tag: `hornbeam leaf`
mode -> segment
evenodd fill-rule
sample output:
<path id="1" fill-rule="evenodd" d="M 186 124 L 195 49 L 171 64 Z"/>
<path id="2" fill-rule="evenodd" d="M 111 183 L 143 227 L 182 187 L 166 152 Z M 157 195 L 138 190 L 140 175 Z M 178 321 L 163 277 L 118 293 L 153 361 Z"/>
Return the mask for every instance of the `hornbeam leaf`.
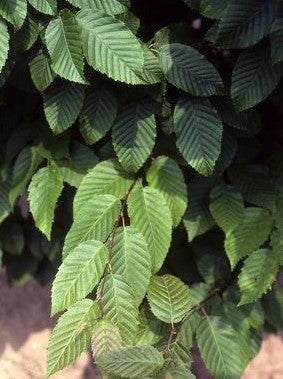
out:
<path id="1" fill-rule="evenodd" d="M 52 309 L 51 314 L 53 315 L 67 308 L 71 305 L 84 298 L 88 295 L 99 282 L 107 263 L 108 255 L 108 251 L 102 242 L 93 240 L 90 240 L 79 244 L 71 251 L 60 266 L 53 283 L 52 292 Z"/>
<path id="2" fill-rule="evenodd" d="M 44 14 L 51 15 L 51 16 L 56 15 L 57 11 L 57 0 L 28 0 L 29 3 L 38 11 Z"/>
<path id="3" fill-rule="evenodd" d="M 164 275 L 162 276 L 152 276 L 147 292 L 147 297 L 152 311 L 155 316 L 162 321 L 171 324 L 181 321 L 187 312 L 188 314 L 191 298 L 189 288 L 178 278 L 171 275 Z"/>
<path id="4" fill-rule="evenodd" d="M 50 58 L 45 50 L 41 49 L 37 52 L 36 56 L 33 59 L 29 64 L 31 75 L 32 80 L 35 86 L 40 92 L 44 92 L 49 86 L 53 81 L 56 75 L 53 71 L 51 67 L 51 62 Z"/>
<path id="5" fill-rule="evenodd" d="M 121 14 L 128 11 L 128 9 L 130 6 L 130 0 L 66 0 L 70 3 L 75 6 L 81 9 L 90 9 L 114 16 Z"/>
<path id="6" fill-rule="evenodd" d="M 171 242 L 172 224 L 171 213 L 162 195 L 156 190 L 150 187 L 142 187 L 138 185 L 131 191 L 128 200 L 128 212 L 130 217 L 131 225 L 132 226 L 142 233 L 147 243 L 151 258 L 152 266 L 152 273 L 157 272 L 161 267 L 167 254 Z"/>
<path id="7" fill-rule="evenodd" d="M 4 0 L 0 2 L 0 15 L 14 26 L 16 30 L 20 29 L 22 26 L 25 20 L 27 13 L 27 4 L 26 0 Z"/>
<path id="8" fill-rule="evenodd" d="M 5 22 L 0 19 L 0 73 L 5 65 L 5 64 L 8 57 L 9 45 L 9 40 L 10 38 L 7 26 Z"/>
<path id="9" fill-rule="evenodd" d="M 30 210 L 33 216 L 36 225 L 48 239 L 50 239 L 51 231 L 54 218 L 55 209 L 57 201 L 63 189 L 63 179 L 58 168 L 54 166 L 48 166 L 37 171 L 33 177 L 29 186 L 29 194 Z"/>
<path id="10" fill-rule="evenodd" d="M 64 314 L 60 318 L 54 330 L 53 331 L 49 342 L 47 356 L 47 374 L 49 376 L 72 363 L 82 352 L 86 351 L 90 340 L 93 328 L 99 316 L 99 309 L 97 303 L 96 303 L 89 299 L 85 299 L 78 302 L 74 305 Z"/>
<path id="11" fill-rule="evenodd" d="M 96 324 L 93 330 L 91 341 L 92 353 L 95 360 L 96 361 L 102 358 L 110 352 L 118 349 L 122 346 L 122 342 L 118 327 L 110 321 L 103 319 Z"/>

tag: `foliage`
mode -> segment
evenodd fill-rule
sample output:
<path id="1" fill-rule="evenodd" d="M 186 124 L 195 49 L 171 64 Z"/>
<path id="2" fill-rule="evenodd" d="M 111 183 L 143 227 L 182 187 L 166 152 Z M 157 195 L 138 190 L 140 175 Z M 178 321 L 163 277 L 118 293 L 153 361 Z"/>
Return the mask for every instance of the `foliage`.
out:
<path id="1" fill-rule="evenodd" d="M 281 0 L 162 0 L 0 0 L 0 261 L 11 285 L 22 285 L 35 276 L 43 285 L 53 279 L 51 315 L 62 312 L 49 343 L 47 358 L 48 376 L 70 364 L 84 351 L 91 347 L 94 361 L 105 378 L 193 378 L 191 349 L 196 345 L 210 373 L 217 379 L 237 379 L 256 353 L 264 330 L 283 329 L 283 296 L 275 284 L 283 259 L 283 138 L 282 125 L 283 9 Z"/>

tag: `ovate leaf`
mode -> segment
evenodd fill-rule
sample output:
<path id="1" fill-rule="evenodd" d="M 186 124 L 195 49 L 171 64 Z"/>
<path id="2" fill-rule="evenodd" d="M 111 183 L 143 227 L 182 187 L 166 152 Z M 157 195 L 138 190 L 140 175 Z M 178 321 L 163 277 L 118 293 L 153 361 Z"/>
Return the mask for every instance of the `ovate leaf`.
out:
<path id="1" fill-rule="evenodd" d="M 9 45 L 9 38 L 10 38 L 7 26 L 5 22 L 0 19 L 0 72 L 1 72 L 5 64 L 8 57 Z"/>
<path id="2" fill-rule="evenodd" d="M 55 15 L 57 11 L 57 0 L 28 0 L 29 3 L 38 11 L 45 14 L 50 15 Z"/>
<path id="3" fill-rule="evenodd" d="M 58 168 L 54 166 L 48 166 L 37 171 L 35 175 L 32 178 L 32 180 L 29 186 L 29 195 L 30 209 L 34 219 L 36 225 L 48 239 L 50 239 L 51 231 L 54 218 L 55 209 L 57 201 L 63 189 L 63 179 Z"/>
<path id="4" fill-rule="evenodd" d="M 84 9 L 91 9 L 99 11 L 106 14 L 113 15 L 118 15 L 122 13 L 127 11 L 130 6 L 130 0 L 68 0 L 70 3 L 79 8 Z"/>
<path id="5" fill-rule="evenodd" d="M 84 298 L 88 295 L 99 282 L 107 263 L 108 255 L 108 251 L 102 242 L 93 240 L 90 240 L 79 244 L 71 251 L 60 266 L 53 283 L 52 292 L 52 307 L 51 314 L 53 315 L 67 308 L 71 305 Z"/>
<path id="6" fill-rule="evenodd" d="M 190 294 L 189 288 L 178 278 L 171 275 L 165 275 L 161 276 L 152 276 L 147 292 L 147 297 L 152 311 L 155 316 L 162 321 L 171 324 L 181 321 L 187 312 L 188 314 L 191 299 Z"/>
<path id="7" fill-rule="evenodd" d="M 222 123 L 216 111 L 207 99 L 181 97 L 178 102 L 174 114 L 174 119 L 175 123 L 174 127 L 177 138 L 177 146 L 179 150 L 188 163 L 202 175 L 210 175 L 213 171 L 215 163 L 220 153 L 222 133 L 223 130 Z"/>
<path id="8" fill-rule="evenodd" d="M 52 69 L 51 66 L 51 61 L 46 51 L 42 49 L 40 49 L 37 53 L 33 60 L 29 63 L 31 75 L 32 80 L 35 86 L 40 92 L 44 92 L 49 86 L 53 81 L 56 75 Z"/>
<path id="9" fill-rule="evenodd" d="M 128 212 L 130 217 L 131 225 L 132 226 L 142 233 L 147 243 L 149 251 L 151 256 L 152 268 L 153 273 L 157 272 L 161 267 L 167 254 L 171 242 L 172 224 L 171 213 L 162 195 L 155 189 L 148 187 L 142 187 L 137 185 L 130 194 L 128 200 Z"/>
<path id="10" fill-rule="evenodd" d="M 110 321 L 103 319 L 96 324 L 93 330 L 91 341 L 92 353 L 95 360 L 96 361 L 113 351 L 118 349 L 122 346 L 122 342 L 118 327 Z"/>
<path id="11" fill-rule="evenodd" d="M 23 24 L 27 14 L 27 5 L 26 0 L 4 0 L 0 2 L 0 15 L 14 26 L 16 30 L 20 29 Z"/>
<path id="12" fill-rule="evenodd" d="M 47 372 L 49 376 L 70 364 L 84 351 L 86 350 L 92 333 L 92 330 L 99 316 L 99 310 L 97 304 L 89 299 L 84 299 L 73 306 L 64 314 L 60 318 L 51 336 L 48 347 L 47 358 Z"/>
<path id="13" fill-rule="evenodd" d="M 18 30 L 14 37 L 13 43 L 17 51 L 22 52 L 29 50 L 34 44 L 36 42 L 39 33 L 38 28 L 37 20 L 32 17 L 28 15 L 25 20 L 23 25 L 20 30 Z"/>

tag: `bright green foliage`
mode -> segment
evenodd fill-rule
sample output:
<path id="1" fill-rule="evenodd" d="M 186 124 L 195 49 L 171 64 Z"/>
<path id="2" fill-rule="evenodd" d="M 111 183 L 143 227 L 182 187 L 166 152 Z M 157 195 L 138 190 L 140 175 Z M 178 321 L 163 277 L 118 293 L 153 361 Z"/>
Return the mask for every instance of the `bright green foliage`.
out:
<path id="1" fill-rule="evenodd" d="M 27 14 L 27 4 L 26 0 L 3 0 L 0 4 L 0 15 L 15 27 L 15 29 L 20 29 L 24 22 Z"/>
<path id="2" fill-rule="evenodd" d="M 91 344 L 93 357 L 97 360 L 105 356 L 106 354 L 118 349 L 122 346 L 122 342 L 118 327 L 114 325 L 111 321 L 103 319 L 97 323 L 94 328 L 92 333 Z"/>
<path id="3" fill-rule="evenodd" d="M 279 267 L 277 255 L 272 251 L 268 249 L 262 249 L 252 252 L 250 255 L 245 261 L 240 275 L 239 276 L 239 281 L 238 283 L 242 294 L 239 306 L 241 305 L 256 301 L 259 298 L 270 289 L 272 284 L 276 279 Z"/>
<path id="4" fill-rule="evenodd" d="M 48 239 L 50 239 L 52 225 L 54 218 L 54 214 L 57 201 L 62 191 L 63 187 L 63 179 L 57 167 L 53 166 L 48 166 L 37 171 L 33 177 L 29 186 L 29 195 L 30 209 L 36 224 L 37 228 L 41 230 L 45 234 Z"/>
<path id="5" fill-rule="evenodd" d="M 152 272 L 155 273 L 159 270 L 163 263 L 168 251 L 171 240 L 172 226 L 172 221 L 170 211 L 161 194 L 155 189 L 148 187 L 142 187 L 138 184 L 130 194 L 128 201 L 128 212 L 130 217 L 131 225 L 132 226 L 142 233 L 147 243 L 151 258 L 151 264 Z"/>
<path id="6" fill-rule="evenodd" d="M 190 293 L 188 287 L 179 279 L 173 276 L 169 275 L 165 275 L 161 276 L 153 276 L 151 279 L 150 284 L 147 291 L 147 297 L 152 311 L 155 316 L 162 321 L 168 323 L 172 324 L 181 321 L 185 314 L 188 312 L 190 303 Z"/>
<path id="7" fill-rule="evenodd" d="M 45 14 L 50 15 L 56 15 L 57 11 L 57 0 L 28 0 L 29 3 L 38 11 Z"/>

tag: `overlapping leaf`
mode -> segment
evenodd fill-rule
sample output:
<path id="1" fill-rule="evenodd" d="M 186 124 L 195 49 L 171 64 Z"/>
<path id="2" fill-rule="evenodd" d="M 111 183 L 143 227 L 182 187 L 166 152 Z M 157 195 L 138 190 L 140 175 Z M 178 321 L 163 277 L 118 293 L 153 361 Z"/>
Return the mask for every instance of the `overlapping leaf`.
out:
<path id="1" fill-rule="evenodd" d="M 56 14 L 57 10 L 57 0 L 28 0 L 29 3 L 38 11 L 44 14 L 51 15 L 51 16 Z"/>
<path id="2" fill-rule="evenodd" d="M 11 0 L 7 1 L 5 0 L 0 2 L 0 16 L 1 16 L 13 25 L 17 30 L 21 28 L 25 20 L 27 13 L 27 4 L 26 0 Z"/>
<path id="3" fill-rule="evenodd" d="M 118 15 L 127 11 L 130 6 L 130 1 L 128 0 L 68 0 L 70 3 L 77 7 L 81 9 L 91 9 L 100 11 L 100 12 L 114 16 L 114 15 Z"/>
<path id="4" fill-rule="evenodd" d="M 10 38 L 7 26 L 5 22 L 0 19 L 0 72 L 1 72 L 6 62 L 8 56 L 9 46 L 9 38 Z"/>
<path id="5" fill-rule="evenodd" d="M 93 330 L 91 339 L 92 353 L 96 361 L 103 357 L 112 351 L 119 349 L 122 345 L 122 342 L 118 327 L 110 321 L 103 319 L 96 324 Z"/>
<path id="6" fill-rule="evenodd" d="M 29 65 L 30 67 L 31 77 L 35 86 L 40 92 L 44 92 L 49 86 L 53 81 L 56 75 L 52 69 L 51 66 L 51 61 L 46 51 L 42 49 L 40 49 L 32 60 Z"/>

